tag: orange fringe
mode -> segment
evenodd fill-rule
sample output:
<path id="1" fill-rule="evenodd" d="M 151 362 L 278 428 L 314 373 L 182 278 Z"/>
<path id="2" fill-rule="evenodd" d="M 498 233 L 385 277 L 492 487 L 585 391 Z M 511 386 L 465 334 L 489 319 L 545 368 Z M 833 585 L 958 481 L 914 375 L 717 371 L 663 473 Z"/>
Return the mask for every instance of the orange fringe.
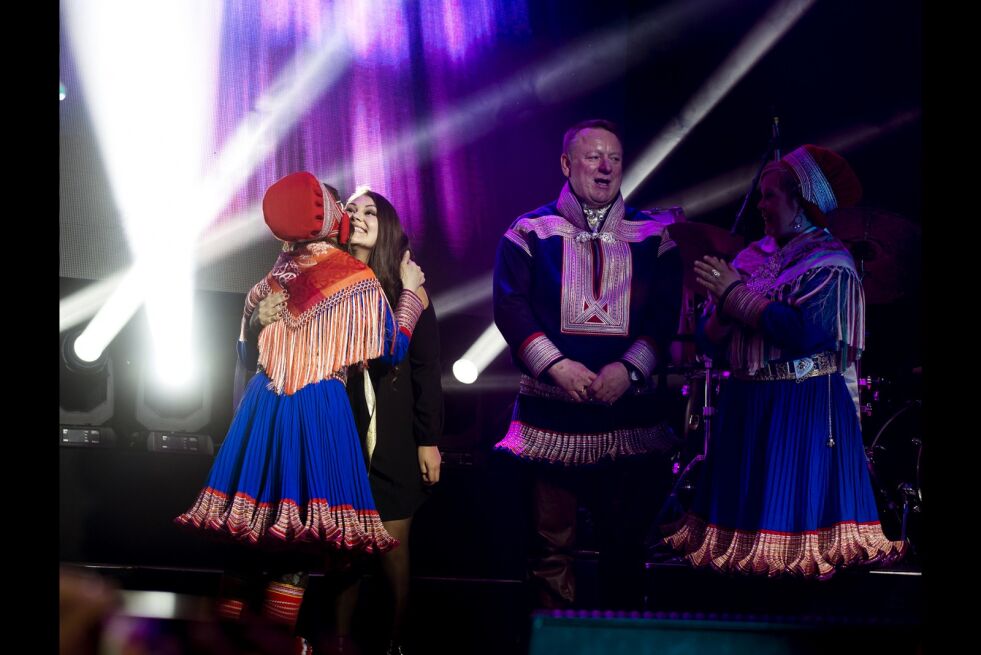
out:
<path id="1" fill-rule="evenodd" d="M 319 303 L 299 317 L 287 316 L 264 329 L 259 336 L 259 363 L 270 380 L 269 388 L 279 394 L 291 395 L 306 385 L 330 378 L 348 366 L 379 357 L 385 352 L 385 319 L 387 311 L 387 301 L 379 284 L 373 279 L 343 289 L 337 294 Z"/>
<path id="2" fill-rule="evenodd" d="M 831 576 L 837 568 L 873 562 L 891 563 L 900 559 L 906 553 L 906 544 L 886 539 L 879 523 L 861 524 L 853 521 L 840 523 L 811 532 L 790 534 L 761 531 L 752 532 L 724 529 L 707 523 L 694 515 L 689 514 L 669 529 L 671 533 L 663 539 L 666 544 L 685 554 L 685 558 L 695 567 L 709 566 L 718 571 L 765 575 L 772 577 L 787 575 L 824 579 Z"/>

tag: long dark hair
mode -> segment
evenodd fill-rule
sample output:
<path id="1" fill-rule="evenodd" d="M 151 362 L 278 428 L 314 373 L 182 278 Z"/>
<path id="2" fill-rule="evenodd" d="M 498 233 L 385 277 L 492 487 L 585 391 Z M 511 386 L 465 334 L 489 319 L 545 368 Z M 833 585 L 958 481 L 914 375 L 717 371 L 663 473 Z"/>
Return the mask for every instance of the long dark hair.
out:
<path id="1" fill-rule="evenodd" d="M 409 240 L 403 229 L 398 215 L 393 205 L 382 195 L 373 191 L 366 191 L 363 195 L 368 196 L 375 204 L 377 211 L 378 233 L 375 245 L 372 249 L 367 263 L 379 280 L 392 307 L 396 305 L 402 290 L 402 284 L 400 276 L 400 266 L 403 255 L 409 248 Z"/>

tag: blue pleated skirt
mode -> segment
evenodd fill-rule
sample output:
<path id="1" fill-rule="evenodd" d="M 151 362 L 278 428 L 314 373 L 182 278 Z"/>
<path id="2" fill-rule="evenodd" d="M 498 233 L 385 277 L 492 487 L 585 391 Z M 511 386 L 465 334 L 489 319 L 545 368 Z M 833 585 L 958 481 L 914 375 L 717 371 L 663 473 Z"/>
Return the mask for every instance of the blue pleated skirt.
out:
<path id="1" fill-rule="evenodd" d="M 905 544 L 888 540 L 883 534 L 871 485 L 857 410 L 840 373 L 797 381 L 762 382 L 733 379 L 726 382 L 696 497 L 690 512 L 668 529 L 667 544 L 683 552 L 695 566 L 710 566 L 720 571 L 827 578 L 839 567 L 875 562 L 891 562 L 902 556 Z"/>
<path id="2" fill-rule="evenodd" d="M 269 380 L 261 371 L 251 379 L 204 486 L 192 508 L 175 519 L 177 523 L 259 546 L 295 546 L 304 550 L 319 548 L 382 552 L 398 545 L 382 526 L 372 498 L 361 448 L 346 391 L 341 381 L 332 379 L 310 384 L 291 395 L 280 395 L 269 389 Z"/>

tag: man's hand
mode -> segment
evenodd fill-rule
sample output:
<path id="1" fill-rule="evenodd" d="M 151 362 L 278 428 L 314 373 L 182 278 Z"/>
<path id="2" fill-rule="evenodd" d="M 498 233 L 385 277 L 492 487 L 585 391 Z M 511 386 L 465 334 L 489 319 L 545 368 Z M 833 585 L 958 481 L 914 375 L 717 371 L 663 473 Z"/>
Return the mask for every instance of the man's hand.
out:
<path id="1" fill-rule="evenodd" d="M 588 397 L 588 390 L 596 378 L 596 374 L 579 362 L 569 359 L 563 359 L 552 366 L 548 371 L 555 383 L 569 394 L 571 398 L 577 402 L 584 402 Z"/>
<path id="2" fill-rule="evenodd" d="M 630 378 L 626 367 L 620 360 L 604 366 L 594 380 L 587 393 L 593 399 L 611 405 L 619 399 L 630 387 Z"/>

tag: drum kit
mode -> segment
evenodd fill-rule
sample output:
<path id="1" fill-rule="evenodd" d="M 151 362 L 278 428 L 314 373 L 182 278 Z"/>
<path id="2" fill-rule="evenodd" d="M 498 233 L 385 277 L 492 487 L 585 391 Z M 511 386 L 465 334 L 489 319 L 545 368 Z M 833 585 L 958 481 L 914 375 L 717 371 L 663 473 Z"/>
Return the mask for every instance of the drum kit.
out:
<path id="1" fill-rule="evenodd" d="M 698 479 L 695 469 L 709 453 L 715 412 L 714 402 L 729 371 L 719 369 L 710 359 L 695 352 L 694 325 L 704 305 L 705 291 L 694 279 L 693 263 L 708 254 L 730 261 L 745 245 L 743 238 L 710 224 L 680 221 L 667 227 L 667 234 L 677 244 L 684 266 L 683 310 L 678 334 L 671 348 L 671 365 L 662 370 L 659 381 L 680 396 L 676 409 L 682 420 L 673 426 L 684 436 L 672 459 L 675 485 L 661 515 L 662 520 L 690 504 Z M 883 527 L 889 537 L 907 541 L 915 551 L 919 541 L 918 530 L 923 509 L 922 464 L 923 451 L 921 369 L 911 367 L 910 371 L 884 377 L 859 370 L 860 413 L 870 476 L 878 501 Z M 876 209 L 848 208 L 829 213 L 829 229 L 851 252 L 862 280 L 869 317 L 883 307 L 910 298 L 919 277 L 919 227 L 903 217 Z"/>

